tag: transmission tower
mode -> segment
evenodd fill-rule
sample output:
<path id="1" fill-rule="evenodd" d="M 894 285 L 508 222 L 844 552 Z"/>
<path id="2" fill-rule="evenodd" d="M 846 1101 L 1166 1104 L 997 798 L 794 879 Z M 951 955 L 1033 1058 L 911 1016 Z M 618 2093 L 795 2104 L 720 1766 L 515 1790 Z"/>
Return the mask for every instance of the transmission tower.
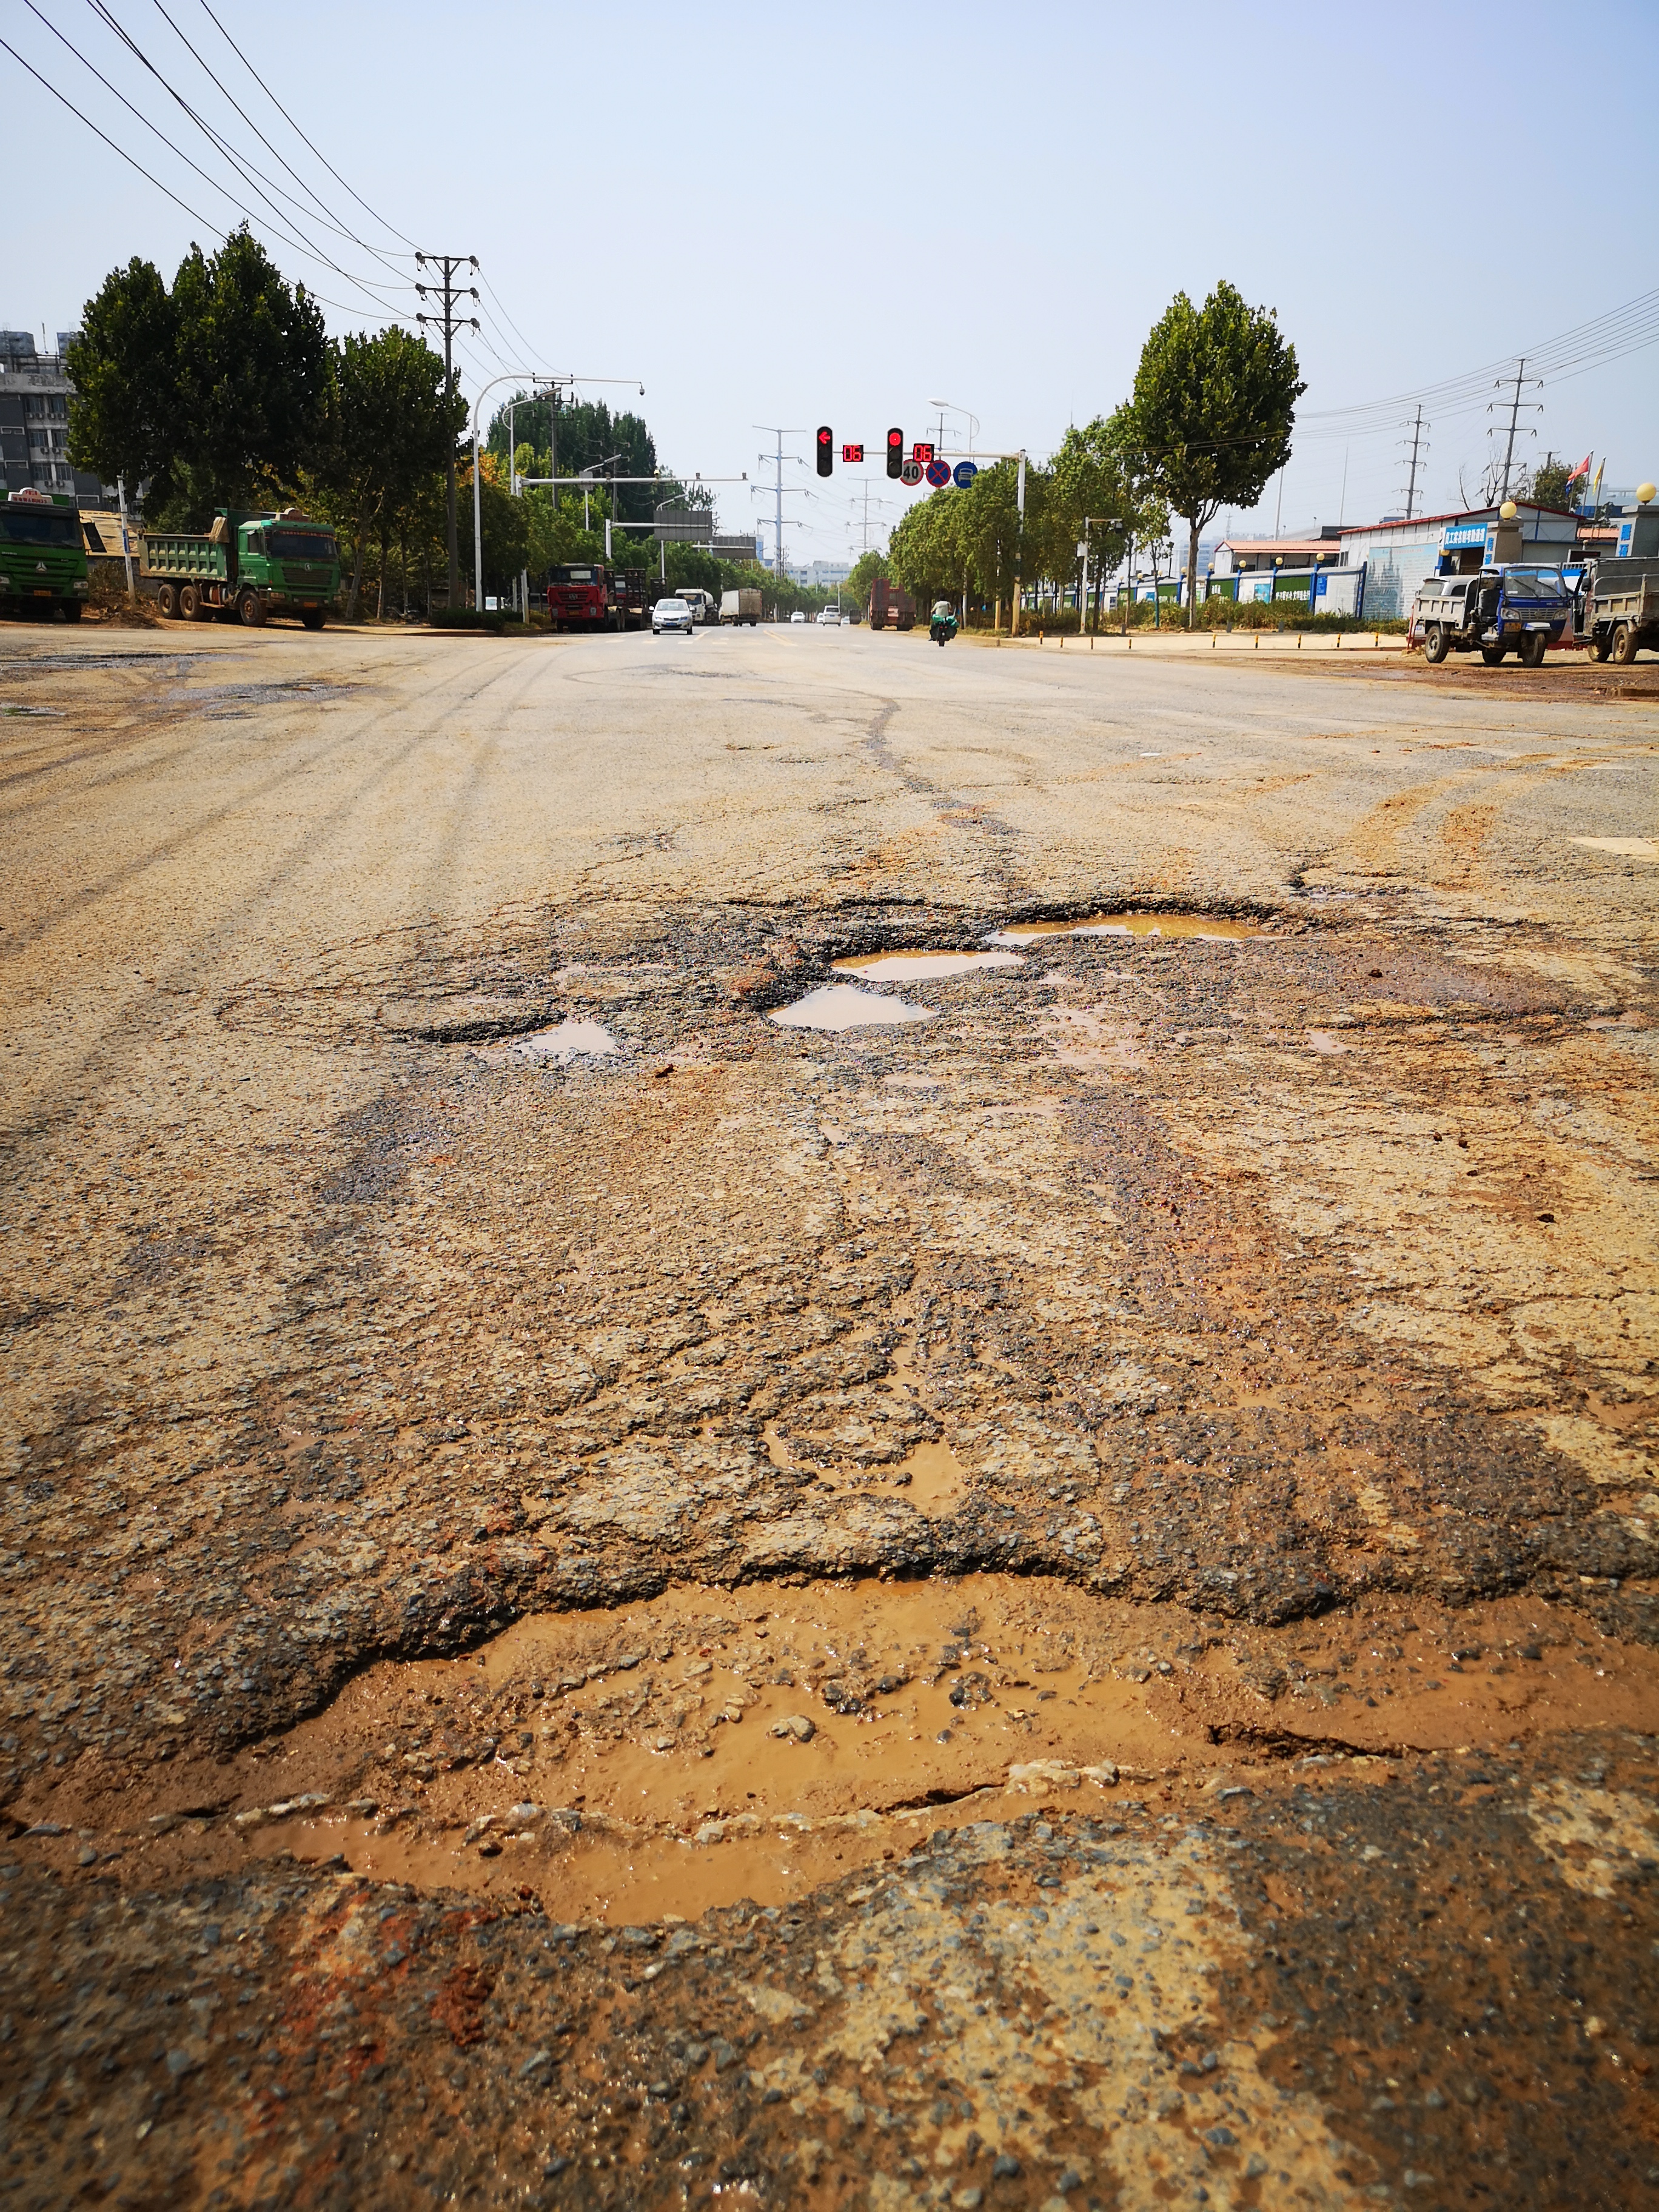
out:
<path id="1" fill-rule="evenodd" d="M 1517 430 L 1519 413 L 1522 410 L 1521 394 L 1524 377 L 1525 356 L 1518 358 L 1514 380 L 1514 392 L 1509 405 L 1510 418 L 1498 497 L 1501 502 L 1509 499 L 1512 471 L 1514 447 Z M 1542 411 L 1541 403 L 1528 403 L 1529 410 Z M 1499 381 L 1500 389 L 1510 380 L 1506 378 Z"/>
<path id="2" fill-rule="evenodd" d="M 1416 410 L 1414 419 L 1410 427 L 1411 449 L 1405 518 L 1408 522 L 1414 518 L 1416 489 L 1421 457 L 1427 451 L 1423 442 L 1423 434 L 1425 426 L 1419 404 Z"/>

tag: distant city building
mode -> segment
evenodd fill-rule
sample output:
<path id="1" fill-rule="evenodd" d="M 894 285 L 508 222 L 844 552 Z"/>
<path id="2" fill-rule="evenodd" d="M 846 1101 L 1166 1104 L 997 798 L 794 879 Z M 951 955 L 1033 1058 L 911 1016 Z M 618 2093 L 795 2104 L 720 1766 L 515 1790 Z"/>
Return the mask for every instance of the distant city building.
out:
<path id="1" fill-rule="evenodd" d="M 805 565 L 787 565 L 785 573 L 793 582 L 804 588 L 817 589 L 834 589 L 845 583 L 851 573 L 850 563 L 819 560 Z"/>
<path id="2" fill-rule="evenodd" d="M 79 333 L 58 332 L 57 354 L 39 353 L 32 331 L 0 331 L 0 494 L 28 487 L 49 492 L 76 495 L 83 506 L 114 505 L 115 492 L 104 487 L 95 477 L 73 468 L 67 453 L 69 404 L 74 389 L 63 368 L 64 355 Z"/>

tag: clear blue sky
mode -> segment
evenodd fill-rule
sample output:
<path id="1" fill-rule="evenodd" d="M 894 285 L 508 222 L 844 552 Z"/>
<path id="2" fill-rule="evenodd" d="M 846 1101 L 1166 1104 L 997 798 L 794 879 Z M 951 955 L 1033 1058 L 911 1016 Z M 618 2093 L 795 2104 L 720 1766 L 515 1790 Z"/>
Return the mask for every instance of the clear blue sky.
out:
<path id="1" fill-rule="evenodd" d="M 678 469 L 757 473 L 760 423 L 792 425 L 803 458 L 818 421 L 874 444 L 890 422 L 924 435 L 935 395 L 974 409 L 983 447 L 1048 452 L 1070 422 L 1109 410 L 1128 390 L 1144 334 L 1178 289 L 1200 297 L 1220 276 L 1278 312 L 1310 384 L 1304 410 L 1342 409 L 1471 372 L 1629 301 L 1657 283 L 1659 8 L 1646 4 L 1337 7 L 1271 15 L 1242 6 L 781 9 L 737 0 L 487 14 L 423 4 L 253 8 L 213 0 L 221 20 L 297 123 L 386 222 L 423 246 L 477 252 L 489 283 L 488 338 L 465 359 L 470 392 L 504 364 L 639 378 L 660 453 Z M 199 224 L 143 180 L 0 53 L 11 184 L 0 321 L 68 328 L 111 265 L 141 254 L 171 273 Z M 1606 453 L 1610 483 L 1659 475 L 1659 345 L 1527 392 L 1541 451 Z M 1404 406 L 1374 435 L 1305 420 L 1284 489 L 1285 525 L 1371 518 L 1398 505 Z M 144 130 L 18 0 L 8 0 L 3 36 L 195 210 L 228 228 L 236 212 Z M 197 0 L 164 0 L 169 15 L 346 227 L 389 250 L 404 243 L 364 213 L 281 121 Z M 38 0 L 44 15 L 205 170 L 251 198 L 170 96 L 80 0 Z M 115 13 L 170 85 L 292 190 L 149 0 L 110 0 Z M 1487 458 L 1484 394 L 1432 416 L 1424 494 L 1431 507 L 1456 505 Z M 857 479 L 794 470 L 788 544 L 802 557 L 847 550 Z M 287 274 L 315 283 L 336 331 L 387 319 L 343 278 L 311 263 L 258 225 Z M 337 239 L 334 257 L 412 313 L 409 280 Z M 735 485 L 720 498 L 725 524 L 741 528 L 761 507 Z M 1255 520 L 1273 526 L 1273 489 Z"/>

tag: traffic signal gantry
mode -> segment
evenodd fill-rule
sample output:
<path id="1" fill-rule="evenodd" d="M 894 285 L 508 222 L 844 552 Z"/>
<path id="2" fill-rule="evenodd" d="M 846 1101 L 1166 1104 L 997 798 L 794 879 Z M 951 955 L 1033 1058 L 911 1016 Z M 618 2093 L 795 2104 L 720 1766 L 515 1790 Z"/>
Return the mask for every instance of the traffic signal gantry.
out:
<path id="1" fill-rule="evenodd" d="M 886 474 L 912 488 L 925 480 L 936 489 L 952 483 L 965 489 L 979 471 L 973 459 L 961 460 L 954 470 L 938 455 L 933 441 L 916 441 L 907 453 L 902 428 L 895 425 L 887 431 L 885 441 Z M 829 477 L 834 471 L 836 447 L 832 426 L 822 423 L 816 431 L 816 471 L 819 477 Z M 860 441 L 842 443 L 840 458 L 845 465 L 860 465 L 865 460 L 865 447 Z"/>

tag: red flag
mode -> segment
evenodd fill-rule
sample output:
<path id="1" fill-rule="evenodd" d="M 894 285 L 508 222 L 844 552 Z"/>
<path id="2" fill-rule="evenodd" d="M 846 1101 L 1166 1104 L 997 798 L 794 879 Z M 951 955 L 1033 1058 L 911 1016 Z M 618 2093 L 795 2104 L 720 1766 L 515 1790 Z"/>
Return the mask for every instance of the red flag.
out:
<path id="1" fill-rule="evenodd" d="M 1592 456 L 1587 453 L 1577 468 L 1571 472 L 1566 481 L 1570 484 L 1589 475 Z"/>

